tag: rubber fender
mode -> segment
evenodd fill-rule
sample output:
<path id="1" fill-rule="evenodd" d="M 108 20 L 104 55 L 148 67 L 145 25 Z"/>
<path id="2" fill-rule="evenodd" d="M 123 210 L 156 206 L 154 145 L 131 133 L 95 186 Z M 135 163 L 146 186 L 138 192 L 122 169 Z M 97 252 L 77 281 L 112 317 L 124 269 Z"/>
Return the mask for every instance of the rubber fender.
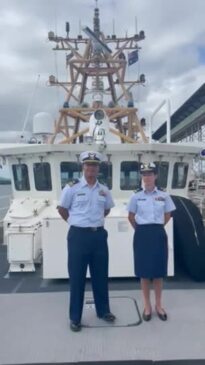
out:
<path id="1" fill-rule="evenodd" d="M 172 212 L 174 223 L 174 247 L 175 255 L 183 265 L 183 267 L 190 277 L 196 281 L 205 281 L 205 231 L 203 223 L 202 216 L 197 206 L 189 199 L 182 197 L 176 196 L 172 196 L 172 198 L 176 207 L 176 210 Z"/>

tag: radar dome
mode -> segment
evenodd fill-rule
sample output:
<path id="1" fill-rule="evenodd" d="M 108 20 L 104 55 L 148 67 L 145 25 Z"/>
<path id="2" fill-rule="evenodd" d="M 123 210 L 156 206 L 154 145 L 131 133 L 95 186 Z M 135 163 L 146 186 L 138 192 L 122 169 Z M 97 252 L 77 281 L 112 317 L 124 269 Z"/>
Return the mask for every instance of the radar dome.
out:
<path id="1" fill-rule="evenodd" d="M 53 119 L 52 115 L 46 112 L 40 112 L 36 114 L 35 114 L 33 118 L 33 133 L 36 134 L 40 135 L 41 134 L 52 134 L 53 132 Z"/>

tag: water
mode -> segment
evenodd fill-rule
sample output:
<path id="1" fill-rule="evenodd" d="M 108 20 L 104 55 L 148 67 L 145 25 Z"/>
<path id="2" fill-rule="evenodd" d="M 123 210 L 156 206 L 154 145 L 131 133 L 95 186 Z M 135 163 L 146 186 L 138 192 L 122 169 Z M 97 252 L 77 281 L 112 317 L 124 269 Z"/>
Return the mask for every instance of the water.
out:
<path id="1" fill-rule="evenodd" d="M 10 204 L 10 200 L 12 196 L 12 192 L 11 185 L 9 184 L 1 185 L 0 183 L 0 222 L 1 222 L 5 215 L 7 211 Z"/>

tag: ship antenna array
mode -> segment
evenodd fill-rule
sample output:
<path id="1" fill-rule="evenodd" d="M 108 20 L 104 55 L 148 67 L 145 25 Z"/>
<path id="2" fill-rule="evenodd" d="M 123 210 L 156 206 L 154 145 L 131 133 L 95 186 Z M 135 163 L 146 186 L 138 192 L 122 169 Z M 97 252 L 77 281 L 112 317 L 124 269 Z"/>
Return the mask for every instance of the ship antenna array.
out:
<path id="1" fill-rule="evenodd" d="M 140 49 L 137 43 L 145 38 L 144 31 L 129 37 L 117 36 L 115 33 L 115 23 L 113 19 L 113 34 L 109 35 L 104 35 L 100 28 L 100 16 L 98 7 L 98 1 L 96 0 L 96 6 L 94 10 L 93 25 L 93 30 L 87 26 L 81 29 L 84 31 L 76 37 L 70 37 L 70 27 L 68 22 L 66 22 L 66 37 L 60 37 L 51 32 L 48 35 L 49 40 L 56 43 L 54 51 L 66 51 L 66 64 L 68 68 L 68 81 L 59 81 L 53 74 L 49 78 L 49 86 L 61 86 L 66 92 L 66 97 L 62 107 L 59 111 L 59 118 L 56 122 L 55 129 L 51 142 L 54 143 L 57 134 L 65 135 L 62 143 L 72 143 L 81 142 L 84 134 L 90 129 L 85 127 L 89 122 L 91 116 L 94 111 L 99 108 L 103 109 L 109 120 L 109 125 L 113 124 L 115 128 L 110 128 L 110 131 L 119 137 L 121 142 L 137 143 L 139 133 L 145 143 L 147 141 L 143 129 L 137 115 L 137 108 L 135 108 L 131 90 L 133 86 L 146 83 L 144 74 L 140 75 L 137 80 L 125 80 L 126 68 L 129 63 L 129 55 L 137 54 Z M 108 94 L 111 100 L 104 103 L 104 98 L 108 99 Z M 123 98 L 125 103 L 120 103 Z M 73 101 L 76 106 L 71 106 Z"/>

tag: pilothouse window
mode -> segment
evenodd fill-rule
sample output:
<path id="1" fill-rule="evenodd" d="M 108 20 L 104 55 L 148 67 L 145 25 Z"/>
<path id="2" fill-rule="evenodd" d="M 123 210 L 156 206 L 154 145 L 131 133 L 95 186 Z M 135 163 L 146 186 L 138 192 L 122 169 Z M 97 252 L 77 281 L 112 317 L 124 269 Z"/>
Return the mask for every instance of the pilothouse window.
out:
<path id="1" fill-rule="evenodd" d="M 107 186 L 109 189 L 110 191 L 112 188 L 112 165 L 111 163 L 103 162 L 100 165 L 99 173 L 98 177 L 98 181 L 103 184 Z"/>
<path id="2" fill-rule="evenodd" d="M 156 165 L 157 175 L 156 185 L 161 188 L 166 188 L 167 186 L 168 175 L 169 163 L 164 161 L 154 161 L 155 165 Z"/>
<path id="3" fill-rule="evenodd" d="M 35 186 L 36 190 L 41 191 L 48 191 L 52 190 L 51 174 L 50 165 L 50 164 L 46 162 L 42 162 L 40 163 L 35 163 L 33 164 L 34 176 Z"/>
<path id="4" fill-rule="evenodd" d="M 65 185 L 70 183 L 74 180 L 79 179 L 81 175 L 81 166 L 79 163 L 75 162 L 61 162 L 60 166 L 61 182 L 61 186 L 63 189 Z"/>
<path id="5" fill-rule="evenodd" d="M 19 191 L 25 191 L 30 190 L 30 186 L 28 172 L 28 168 L 26 164 L 14 164 L 13 166 L 12 164 L 13 177 L 14 179 L 15 189 Z"/>
<path id="6" fill-rule="evenodd" d="M 120 189 L 123 190 L 134 190 L 138 189 L 141 185 L 140 169 L 140 165 L 138 162 L 134 161 L 124 161 L 121 163 L 120 178 Z"/>
<path id="7" fill-rule="evenodd" d="M 174 164 L 174 168 L 172 184 L 172 188 L 179 189 L 185 188 L 187 180 L 188 170 L 188 165 L 189 164 L 180 162 L 181 163 L 176 163 Z"/>
<path id="8" fill-rule="evenodd" d="M 82 175 L 82 169 L 81 164 L 80 164 L 76 162 L 61 162 L 60 167 L 61 179 L 61 183 L 62 189 L 68 182 L 68 184 L 73 181 L 80 178 Z M 100 165 L 98 180 L 99 182 L 105 185 L 110 189 L 112 189 L 112 163 L 102 162 Z"/>

